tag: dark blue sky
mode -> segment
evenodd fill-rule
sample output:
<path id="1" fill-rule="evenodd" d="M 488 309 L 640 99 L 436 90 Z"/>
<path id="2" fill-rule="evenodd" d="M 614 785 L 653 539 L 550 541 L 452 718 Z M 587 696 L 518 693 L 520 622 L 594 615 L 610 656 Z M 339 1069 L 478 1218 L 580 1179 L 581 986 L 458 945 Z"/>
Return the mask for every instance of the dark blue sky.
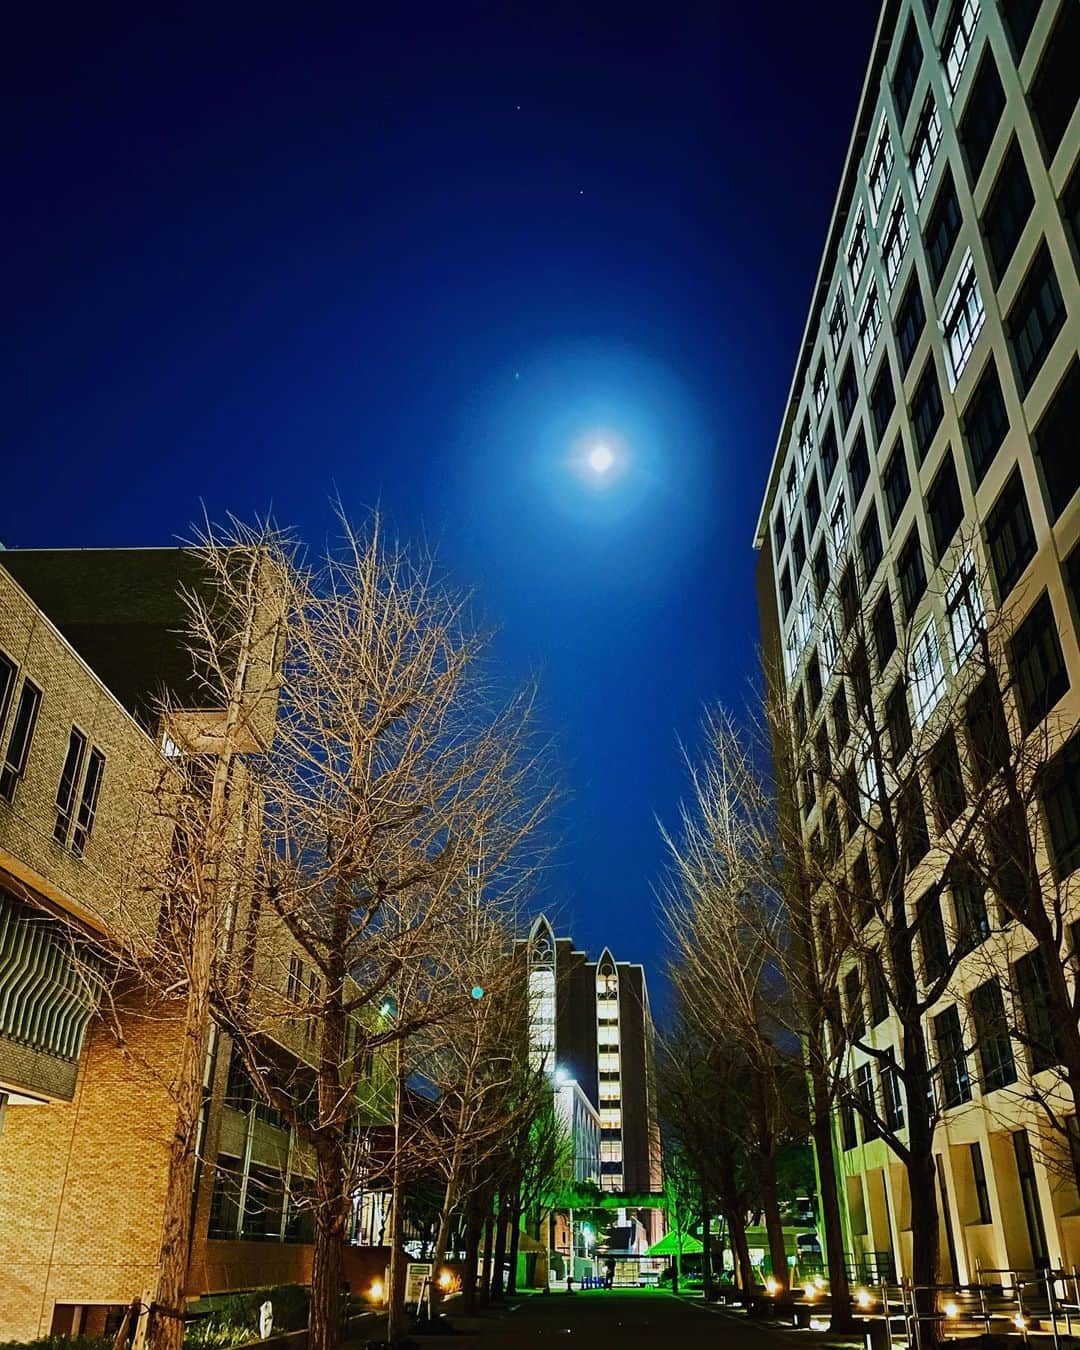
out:
<path id="1" fill-rule="evenodd" d="M 751 538 L 872 34 L 872 0 L 633 4 L 541 3 L 82 6 L 64 12 L 26 5 L 8 21 L 4 67 L 4 462 L 0 538 L 8 547 L 160 544 L 184 536 L 202 498 L 213 516 L 267 509 L 318 543 L 335 487 L 353 513 L 379 499 L 403 534 L 424 530 L 501 630 L 496 653 L 511 676 L 538 669 L 568 791 L 559 867 L 548 882 L 580 942 L 657 965 L 651 884 L 663 859 L 652 816 L 670 813 L 683 787 L 675 734 L 692 737 L 703 699 L 743 700 L 757 641 Z M 599 493 L 567 468 L 570 455 L 602 434 L 626 454 L 624 473 Z"/>

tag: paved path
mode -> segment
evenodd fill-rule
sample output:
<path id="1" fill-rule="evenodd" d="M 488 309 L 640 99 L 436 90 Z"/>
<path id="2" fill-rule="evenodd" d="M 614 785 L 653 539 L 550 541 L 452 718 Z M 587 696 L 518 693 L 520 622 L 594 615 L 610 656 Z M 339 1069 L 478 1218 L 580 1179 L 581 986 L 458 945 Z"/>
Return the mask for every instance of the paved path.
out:
<path id="1" fill-rule="evenodd" d="M 808 1350 L 810 1333 L 787 1334 L 748 1323 L 740 1314 L 709 1309 L 661 1290 L 590 1290 L 572 1294 L 532 1295 L 514 1308 L 473 1321 L 455 1317 L 452 1303 L 446 1312 L 463 1334 L 441 1342 L 452 1350 L 538 1350 L 546 1346 L 603 1350 L 741 1350 L 775 1350 L 782 1345 L 794 1350 L 793 1343 Z"/>

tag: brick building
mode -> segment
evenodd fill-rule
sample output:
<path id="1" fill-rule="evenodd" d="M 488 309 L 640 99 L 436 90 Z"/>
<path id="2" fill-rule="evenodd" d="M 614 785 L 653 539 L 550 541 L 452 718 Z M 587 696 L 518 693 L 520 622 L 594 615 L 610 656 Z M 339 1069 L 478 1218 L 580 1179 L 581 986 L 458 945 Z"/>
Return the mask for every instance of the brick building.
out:
<path id="1" fill-rule="evenodd" d="M 137 987 L 112 985 L 105 1004 L 106 962 L 83 951 L 86 938 L 106 953 L 120 913 L 144 904 L 151 921 L 155 901 L 132 893 L 130 862 L 144 827 L 139 809 L 163 762 L 162 731 L 154 716 L 160 692 L 191 701 L 190 662 L 176 636 L 186 623 L 178 588 L 198 584 L 198 562 L 185 550 L 9 551 L 0 555 L 0 1268 L 4 1273 L 0 1339 L 26 1339 L 56 1331 L 97 1333 L 117 1320 L 122 1306 L 154 1289 L 170 1137 L 175 1117 L 169 1086 L 178 1054 L 178 1025 Z M 188 1294 L 310 1280 L 311 1254 L 305 1152 L 276 1115 L 257 1102 L 225 1036 L 210 1035 Z"/>

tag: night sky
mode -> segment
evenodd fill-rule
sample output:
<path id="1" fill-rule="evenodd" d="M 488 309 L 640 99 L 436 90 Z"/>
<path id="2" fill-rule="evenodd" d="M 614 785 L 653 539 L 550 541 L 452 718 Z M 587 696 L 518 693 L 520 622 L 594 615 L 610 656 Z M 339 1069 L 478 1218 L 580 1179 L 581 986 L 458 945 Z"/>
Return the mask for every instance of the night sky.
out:
<path id="1" fill-rule="evenodd" d="M 356 516 L 378 500 L 402 535 L 424 534 L 499 631 L 495 655 L 509 679 L 537 671 L 568 797 L 557 822 L 561 843 L 546 889 L 579 943 L 660 969 L 651 887 L 663 859 L 653 814 L 670 816 L 683 786 L 676 735 L 693 738 L 702 700 L 745 701 L 757 643 L 752 536 L 877 15 L 872 0 L 614 4 L 510 4 L 19 7 L 7 17 L 4 68 L 4 441 L 0 538 L 8 547 L 168 544 L 186 536 L 203 500 L 212 517 L 267 510 L 317 545 L 331 526 L 328 498 L 336 490 Z M 572 458 L 601 438 L 622 456 L 622 469 L 599 489 L 573 470 Z"/>

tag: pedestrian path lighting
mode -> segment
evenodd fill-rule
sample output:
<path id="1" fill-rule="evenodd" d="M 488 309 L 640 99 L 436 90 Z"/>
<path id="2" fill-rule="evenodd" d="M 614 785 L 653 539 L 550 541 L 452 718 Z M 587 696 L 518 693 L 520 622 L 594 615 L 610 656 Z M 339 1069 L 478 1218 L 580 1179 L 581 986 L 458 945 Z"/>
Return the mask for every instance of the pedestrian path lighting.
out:
<path id="1" fill-rule="evenodd" d="M 818 1291 L 817 1285 L 813 1282 L 808 1282 L 803 1286 L 803 1290 L 806 1300 L 812 1302 L 816 1298 Z"/>
<path id="2" fill-rule="evenodd" d="M 955 1319 L 958 1315 L 959 1310 L 957 1304 L 951 1300 L 944 1303 L 943 1311 L 946 1318 L 951 1319 Z"/>
<path id="3" fill-rule="evenodd" d="M 385 1290 L 383 1282 L 376 1278 L 372 1283 L 369 1290 L 369 1295 L 372 1300 L 377 1303 L 382 1303 L 384 1300 Z"/>
<path id="4" fill-rule="evenodd" d="M 855 1294 L 856 1302 L 860 1309 L 867 1310 L 871 1305 L 871 1296 L 868 1290 L 864 1288 L 859 1288 Z"/>
<path id="5" fill-rule="evenodd" d="M 770 1276 L 765 1283 L 766 1292 L 770 1297 L 774 1297 L 780 1292 L 781 1286 L 779 1282 L 774 1277 Z"/>

